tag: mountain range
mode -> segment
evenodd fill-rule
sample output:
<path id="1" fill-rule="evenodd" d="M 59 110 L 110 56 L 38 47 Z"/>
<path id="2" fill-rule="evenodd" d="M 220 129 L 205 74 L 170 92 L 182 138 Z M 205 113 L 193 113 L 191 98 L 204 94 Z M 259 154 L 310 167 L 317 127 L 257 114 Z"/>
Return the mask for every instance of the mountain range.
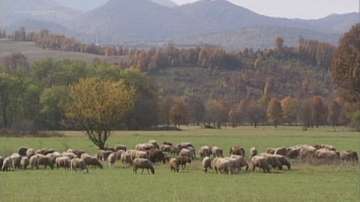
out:
<path id="1" fill-rule="evenodd" d="M 178 6 L 169 0 L 108 0 L 105 4 L 86 12 L 79 11 L 62 4 L 60 0 L 14 0 L 21 3 L 14 4 L 13 0 L 2 0 L 0 4 L 0 26 L 12 28 L 26 25 L 26 28 L 35 29 L 46 28 L 51 31 L 62 32 L 76 37 L 88 42 L 93 42 L 109 44 L 131 44 L 148 43 L 154 44 L 171 42 L 179 44 L 190 44 L 209 43 L 233 49 L 249 47 L 254 48 L 268 48 L 273 46 L 273 41 L 276 36 L 283 36 L 288 45 L 295 45 L 298 38 L 315 39 L 336 44 L 340 36 L 359 21 L 358 13 L 352 13 L 337 15 L 332 15 L 321 19 L 313 20 L 278 18 L 270 17 L 258 14 L 250 10 L 231 3 L 226 0 L 201 0 L 194 3 Z"/>

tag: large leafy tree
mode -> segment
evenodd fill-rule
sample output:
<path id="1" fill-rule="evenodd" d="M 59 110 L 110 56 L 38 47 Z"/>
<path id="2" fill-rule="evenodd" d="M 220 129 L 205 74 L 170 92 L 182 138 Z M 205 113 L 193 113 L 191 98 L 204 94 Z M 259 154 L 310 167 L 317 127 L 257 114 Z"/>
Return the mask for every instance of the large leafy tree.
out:
<path id="1" fill-rule="evenodd" d="M 134 90 L 127 85 L 120 81 L 115 81 L 101 80 L 94 78 L 85 78 L 70 87 L 70 101 L 66 108 L 66 116 L 70 119 L 77 123 L 79 127 L 84 130 L 91 141 L 101 149 L 104 149 L 111 132 L 118 123 L 118 122 L 123 120 L 127 114 L 132 108 L 134 103 L 134 97 L 135 93 Z"/>
<path id="2" fill-rule="evenodd" d="M 356 103 L 360 102 L 360 23 L 352 27 L 350 32 L 346 33 L 341 40 L 340 44 L 336 51 L 332 64 L 332 76 L 337 86 L 347 101 Z"/>
<path id="3" fill-rule="evenodd" d="M 276 127 L 281 123 L 282 119 L 282 111 L 281 104 L 279 100 L 275 98 L 272 98 L 268 106 L 267 111 L 267 116 L 269 121 L 273 123 L 274 127 Z"/>

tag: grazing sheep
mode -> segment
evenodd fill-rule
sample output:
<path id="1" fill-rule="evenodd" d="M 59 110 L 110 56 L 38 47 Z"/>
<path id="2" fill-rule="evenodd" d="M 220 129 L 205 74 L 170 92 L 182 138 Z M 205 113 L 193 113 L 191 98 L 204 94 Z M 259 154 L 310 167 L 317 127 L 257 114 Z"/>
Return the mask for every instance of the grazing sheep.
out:
<path id="1" fill-rule="evenodd" d="M 288 150 L 288 152 L 286 156 L 291 159 L 297 159 L 300 155 L 300 151 L 301 147 L 295 146 L 291 147 L 289 147 Z"/>
<path id="2" fill-rule="evenodd" d="M 79 159 L 84 152 L 85 154 L 85 151 L 76 149 L 68 149 L 66 152 L 75 154 Z"/>
<path id="3" fill-rule="evenodd" d="M 289 148 L 281 147 L 280 148 L 276 148 L 274 154 L 282 155 L 283 156 L 287 156 L 289 150 L 287 149 Z"/>
<path id="4" fill-rule="evenodd" d="M 247 172 L 249 168 L 249 166 L 247 162 L 243 156 L 235 155 L 231 155 L 230 158 L 225 158 L 229 160 L 230 160 L 230 170 L 232 174 L 236 174 L 240 172 L 241 170 L 244 166 Z"/>
<path id="5" fill-rule="evenodd" d="M 25 156 L 23 156 L 22 158 L 21 156 L 20 167 L 25 170 L 26 170 L 30 163 L 29 160 L 29 158 Z"/>
<path id="6" fill-rule="evenodd" d="M 20 169 L 21 167 L 20 162 L 21 164 L 21 156 L 17 153 L 13 153 L 10 157 L 12 161 L 13 165 L 13 168 L 16 169 Z"/>
<path id="7" fill-rule="evenodd" d="M 181 149 L 181 150 L 179 154 L 179 156 L 187 157 L 191 159 L 195 159 L 195 150 L 194 150 L 191 148 L 185 148 Z"/>
<path id="8" fill-rule="evenodd" d="M 3 162 L 4 160 L 2 156 L 0 156 L 0 168 L 2 168 Z"/>
<path id="9" fill-rule="evenodd" d="M 106 161 L 107 160 L 109 155 L 114 152 L 110 150 L 100 150 L 97 155 L 97 158 L 102 161 Z"/>
<path id="10" fill-rule="evenodd" d="M 261 155 L 267 158 L 269 163 L 272 167 L 273 168 L 279 168 L 277 169 L 282 170 L 283 168 L 283 166 L 287 166 L 288 170 L 292 169 L 291 168 L 291 165 L 287 158 L 285 156 L 276 154 L 271 154 L 263 153 Z"/>
<path id="11" fill-rule="evenodd" d="M 231 165 L 231 161 L 230 159 L 222 158 L 216 158 L 212 161 L 212 165 L 216 172 L 216 173 L 225 174 L 229 174 L 231 172 L 232 174 Z"/>
<path id="12" fill-rule="evenodd" d="M 325 144 L 317 144 L 319 145 L 315 145 L 313 146 L 317 149 L 315 150 L 324 149 L 325 149 L 333 151 L 336 151 L 336 148 L 334 146 Z"/>
<path id="13" fill-rule="evenodd" d="M 147 142 L 153 145 L 155 149 L 160 149 L 159 145 L 156 140 L 150 140 Z"/>
<path id="14" fill-rule="evenodd" d="M 26 156 L 28 148 L 24 147 L 20 147 L 18 150 L 18 154 L 21 156 Z"/>
<path id="15" fill-rule="evenodd" d="M 30 158 L 30 165 L 32 169 L 37 168 L 35 169 L 39 169 L 40 166 L 43 166 L 45 170 L 48 166 L 52 169 L 54 168 L 54 164 L 52 160 L 47 156 L 40 154 L 36 154 Z"/>
<path id="16" fill-rule="evenodd" d="M 13 163 L 13 162 L 11 158 L 12 157 L 7 157 L 3 160 L 3 164 L 1 169 L 3 172 L 8 171 L 14 170 Z"/>
<path id="17" fill-rule="evenodd" d="M 258 155 L 258 152 L 256 148 L 254 147 L 253 146 L 250 150 L 250 156 L 252 157 Z"/>
<path id="18" fill-rule="evenodd" d="M 59 168 L 64 168 L 65 170 L 70 169 L 71 165 L 71 159 L 69 157 L 65 156 L 61 157 L 56 158 L 55 163 L 56 163 L 56 167 Z"/>
<path id="19" fill-rule="evenodd" d="M 77 155 L 71 152 L 64 152 L 60 154 L 62 155 L 60 156 L 65 156 L 71 158 L 69 159 L 77 158 Z"/>
<path id="20" fill-rule="evenodd" d="M 62 155 L 58 152 L 52 152 L 54 153 L 50 153 L 46 155 L 50 160 L 53 165 L 55 164 L 56 158 L 60 157 Z"/>
<path id="21" fill-rule="evenodd" d="M 150 160 L 142 158 L 137 158 L 133 160 L 133 166 L 134 166 L 133 170 L 136 175 L 138 169 L 142 169 L 142 174 L 144 170 L 145 169 L 146 169 L 150 175 L 149 170 L 150 170 L 152 174 L 155 174 L 155 170 L 153 164 Z"/>
<path id="22" fill-rule="evenodd" d="M 150 143 L 145 143 L 141 144 L 137 144 L 135 147 L 135 150 L 144 151 L 153 150 L 151 149 L 156 149 L 154 145 Z"/>
<path id="23" fill-rule="evenodd" d="M 202 161 L 202 165 L 205 173 L 209 172 L 208 171 L 208 169 L 212 169 L 212 164 L 211 166 L 212 161 L 210 157 L 205 157 Z"/>
<path id="24" fill-rule="evenodd" d="M 171 151 L 172 151 L 174 146 L 172 145 L 162 144 L 161 146 L 160 144 L 160 149 L 161 151 L 171 153 Z"/>
<path id="25" fill-rule="evenodd" d="M 115 151 L 124 150 L 122 151 L 127 151 L 127 146 L 125 145 L 123 145 L 119 144 L 121 145 L 116 145 L 115 147 Z"/>
<path id="26" fill-rule="evenodd" d="M 259 155 L 265 157 L 268 162 L 269 165 L 273 168 L 279 168 L 277 169 L 282 170 L 282 165 L 280 161 L 275 155 L 275 154 L 262 153 Z"/>
<path id="27" fill-rule="evenodd" d="M 211 147 L 206 145 L 207 146 L 202 146 L 199 150 L 199 156 L 202 158 L 206 157 L 210 157 L 212 154 L 212 149 Z"/>
<path id="28" fill-rule="evenodd" d="M 163 152 L 157 149 L 155 150 L 150 150 L 148 154 L 148 156 L 149 160 L 153 162 L 153 163 L 162 162 L 164 163 L 162 164 L 165 164 L 168 158 L 167 158 Z"/>
<path id="29" fill-rule="evenodd" d="M 178 162 L 182 169 L 185 169 L 187 164 L 191 164 L 191 158 L 190 158 L 186 156 L 180 156 L 176 158 Z"/>
<path id="30" fill-rule="evenodd" d="M 231 155 L 236 155 L 245 156 L 245 149 L 239 145 L 234 145 L 236 146 L 231 147 L 229 153 Z"/>
<path id="31" fill-rule="evenodd" d="M 121 161 L 124 166 L 131 165 L 132 165 L 132 156 L 130 152 L 128 151 L 124 152 L 121 156 Z"/>
<path id="32" fill-rule="evenodd" d="M 169 162 L 170 170 L 175 172 L 179 172 L 179 170 L 180 166 L 177 158 L 171 158 Z"/>
<path id="33" fill-rule="evenodd" d="M 97 167 L 101 169 L 103 169 L 103 166 L 100 161 L 96 156 L 92 156 L 86 153 L 84 153 L 81 155 L 81 159 L 85 161 L 83 162 L 85 162 L 87 166 L 92 166 Z"/>
<path id="34" fill-rule="evenodd" d="M 113 153 L 112 153 L 109 155 L 107 161 L 108 159 L 109 167 L 113 167 L 115 164 L 117 159 L 116 154 L 114 151 Z"/>
<path id="35" fill-rule="evenodd" d="M 121 155 L 127 151 L 124 150 L 118 150 L 115 152 L 116 160 L 121 160 Z"/>
<path id="36" fill-rule="evenodd" d="M 301 160 L 311 160 L 313 159 L 315 154 L 316 148 L 310 145 L 301 145 L 300 147 L 299 156 Z"/>
<path id="37" fill-rule="evenodd" d="M 266 153 L 271 154 L 275 154 L 275 148 L 267 148 Z"/>
<path id="38" fill-rule="evenodd" d="M 340 153 L 333 150 L 330 150 L 326 148 L 322 148 L 315 151 L 315 157 L 318 161 L 319 159 L 319 163 L 328 163 L 335 162 L 335 161 L 340 159 Z"/>
<path id="39" fill-rule="evenodd" d="M 30 159 L 34 154 L 35 156 L 35 150 L 31 148 L 27 149 L 26 156 Z"/>
<path id="40" fill-rule="evenodd" d="M 222 148 L 215 146 L 213 146 L 211 150 L 211 152 L 214 158 L 218 157 L 222 157 L 225 155 L 223 155 L 224 153 Z"/>
<path id="41" fill-rule="evenodd" d="M 148 159 L 149 157 L 148 153 L 149 155 L 149 153 L 145 151 L 136 151 L 135 154 L 135 156 L 133 157 L 138 158 L 143 158 Z"/>
<path id="42" fill-rule="evenodd" d="M 354 151 L 348 150 L 350 151 L 346 151 L 340 152 L 340 158 L 342 161 L 351 162 L 358 162 L 359 160 L 358 153 Z"/>
<path id="43" fill-rule="evenodd" d="M 271 170 L 270 166 L 266 157 L 258 155 L 257 155 L 251 158 L 251 160 L 252 170 L 255 171 L 256 167 L 263 170 L 264 174 L 266 172 L 270 173 L 271 171 Z"/>
<path id="44" fill-rule="evenodd" d="M 75 158 L 71 160 L 71 164 L 70 165 L 71 171 L 73 171 L 77 172 L 78 170 L 85 171 L 88 173 L 89 171 L 87 165 L 83 159 L 77 158 Z"/>

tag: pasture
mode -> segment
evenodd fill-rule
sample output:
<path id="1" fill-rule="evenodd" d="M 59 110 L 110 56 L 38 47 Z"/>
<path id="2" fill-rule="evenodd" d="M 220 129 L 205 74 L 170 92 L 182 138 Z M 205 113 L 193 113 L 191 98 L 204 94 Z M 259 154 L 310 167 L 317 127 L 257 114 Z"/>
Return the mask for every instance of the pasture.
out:
<path id="1" fill-rule="evenodd" d="M 191 202 L 227 201 L 276 202 L 301 201 L 354 202 L 360 199 L 360 171 L 358 165 L 324 165 L 318 166 L 295 163 L 292 170 L 276 171 L 270 174 L 265 174 L 261 172 L 243 172 L 239 175 L 218 175 L 211 171 L 206 175 L 201 169 L 200 161 L 196 161 L 179 174 L 171 173 L 167 165 L 156 165 L 156 175 L 139 174 L 134 175 L 131 168 L 122 168 L 121 162 L 114 168 L 108 168 L 106 164 L 104 169 L 91 169 L 89 173 L 74 173 L 62 170 L 29 170 L 4 173 L 0 172 L 0 202 L 25 201 L 35 202 L 50 201 L 65 201 L 69 202 L 88 201 L 187 201 Z M 154 139 L 159 142 L 168 141 L 176 143 L 185 142 L 191 142 L 198 148 L 202 145 L 208 144 L 222 147 L 227 154 L 231 145 L 239 144 L 246 148 L 247 153 L 253 145 L 261 152 L 268 147 L 289 146 L 297 144 L 332 144 L 339 150 L 346 150 L 350 149 L 360 152 L 360 134 L 352 132 L 345 128 L 339 129 L 335 132 L 332 128 L 311 129 L 303 132 L 300 127 L 281 127 L 277 129 L 266 127 L 260 127 L 256 129 L 247 127 L 233 129 L 211 130 L 192 128 L 186 128 L 181 132 L 157 131 L 129 131 L 113 132 L 108 145 L 125 144 L 130 148 L 139 143 Z M 50 147 L 61 151 L 70 148 L 82 149 L 90 153 L 96 153 L 97 150 L 85 136 L 78 132 L 66 132 L 65 137 L 38 138 L 34 137 L 24 138 L 0 137 L 0 155 L 6 155 L 16 151 L 18 147 L 23 146 L 37 148 Z"/>

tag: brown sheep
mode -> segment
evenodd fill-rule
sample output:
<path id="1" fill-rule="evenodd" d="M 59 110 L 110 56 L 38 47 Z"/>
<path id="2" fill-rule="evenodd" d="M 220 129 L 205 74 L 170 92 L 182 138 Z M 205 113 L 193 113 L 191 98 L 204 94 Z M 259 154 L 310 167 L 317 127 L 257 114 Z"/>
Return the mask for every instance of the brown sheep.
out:
<path id="1" fill-rule="evenodd" d="M 70 169 L 71 165 L 71 159 L 69 157 L 63 156 L 65 157 L 60 157 L 56 158 L 55 163 L 56 163 L 56 167 L 59 168 L 64 168 L 65 170 Z"/>
<path id="2" fill-rule="evenodd" d="M 162 162 L 163 162 L 164 165 L 168 159 L 165 154 L 161 151 L 157 149 L 155 150 L 150 150 L 148 154 L 148 156 L 149 160 L 153 162 L 153 163 Z"/>
<path id="3" fill-rule="evenodd" d="M 213 146 L 211 150 L 211 152 L 214 158 L 219 157 L 223 157 L 224 155 L 223 149 L 219 147 L 215 146 Z"/>
<path id="4" fill-rule="evenodd" d="M 28 148 L 24 147 L 20 147 L 18 150 L 18 154 L 21 156 L 26 156 L 26 155 Z"/>
<path id="5" fill-rule="evenodd" d="M 212 161 L 210 157 L 205 157 L 202 161 L 202 166 L 204 170 L 205 173 L 209 172 L 208 171 L 208 169 L 212 169 L 212 165 L 211 164 Z"/>
<path id="6" fill-rule="evenodd" d="M 4 173 L 6 171 L 10 171 L 14 170 L 13 163 L 12 159 L 10 157 L 6 157 L 3 161 L 3 163 L 1 169 Z"/>
<path id="7" fill-rule="evenodd" d="M 239 145 L 234 145 L 236 146 L 231 147 L 229 153 L 231 155 L 236 155 L 245 156 L 245 149 Z"/>
<path id="8" fill-rule="evenodd" d="M 191 164 L 191 158 L 190 158 L 186 156 L 180 156 L 175 158 L 177 159 L 179 165 L 180 165 L 182 169 L 185 169 L 187 164 Z"/>
<path id="9" fill-rule="evenodd" d="M 264 173 L 266 172 L 270 173 L 271 171 L 271 169 L 267 159 L 265 158 L 267 157 L 257 155 L 257 156 L 252 157 L 251 160 L 252 169 L 254 172 L 256 168 L 262 169 Z"/>
<path id="10" fill-rule="evenodd" d="M 81 155 L 81 159 L 85 161 L 83 162 L 85 162 L 87 166 L 92 166 L 97 167 L 101 169 L 103 169 L 103 166 L 100 161 L 96 156 L 92 156 L 86 153 L 84 153 Z"/>
<path id="11" fill-rule="evenodd" d="M 154 149 L 160 149 L 159 145 L 156 140 L 149 140 L 148 143 L 152 144 L 154 147 Z"/>
<path id="12" fill-rule="evenodd" d="M 346 151 L 340 152 L 340 158 L 342 161 L 351 162 L 358 162 L 359 160 L 358 153 L 354 151 L 348 150 L 350 151 Z"/>
<path id="13" fill-rule="evenodd" d="M 288 148 L 288 152 L 286 156 L 291 159 L 297 159 L 300 155 L 300 149 L 302 148 L 298 147 L 294 146 L 295 147 L 290 147 Z"/>
<path id="14" fill-rule="evenodd" d="M 26 170 L 30 163 L 28 157 L 24 156 L 22 158 L 21 156 L 20 167 L 25 170 Z"/>
<path id="15" fill-rule="evenodd" d="M 150 170 L 152 174 L 155 174 L 155 170 L 153 164 L 150 160 L 142 158 L 137 158 L 133 160 L 133 166 L 134 166 L 133 170 L 136 175 L 138 169 L 142 169 L 142 174 L 144 170 L 145 169 L 146 169 L 150 175 L 149 170 Z"/>
<path id="16" fill-rule="evenodd" d="M 289 150 L 287 149 L 289 148 L 281 147 L 280 148 L 276 148 L 274 154 L 282 155 L 283 156 L 287 156 Z"/>
<path id="17" fill-rule="evenodd" d="M 199 152 L 199 156 L 202 158 L 206 157 L 210 157 L 212 154 L 212 149 L 211 147 L 206 145 L 207 146 L 204 146 L 200 147 Z"/>
<path id="18" fill-rule="evenodd" d="M 277 167 L 280 169 L 278 170 L 282 170 L 284 165 L 285 166 L 288 168 L 289 171 L 291 169 L 291 165 L 289 161 L 285 156 L 276 154 L 274 155 L 272 155 L 272 157 L 277 159 L 277 161 L 275 162 L 280 163 Z"/>
<path id="19" fill-rule="evenodd" d="M 87 165 L 83 159 L 77 158 L 75 158 L 71 160 L 71 166 L 70 164 L 71 171 L 75 171 L 76 172 L 80 169 L 82 171 L 86 171 L 88 173 L 89 171 Z"/>
<path id="20" fill-rule="evenodd" d="M 258 155 L 258 152 L 256 148 L 254 147 L 253 146 L 250 150 L 250 156 L 252 157 Z"/>
<path id="21" fill-rule="evenodd" d="M 280 161 L 275 155 L 276 154 L 261 153 L 260 156 L 262 156 L 266 158 L 268 162 L 269 165 L 273 168 L 278 168 L 280 170 L 282 169 L 282 165 Z"/>
<path id="22" fill-rule="evenodd" d="M 175 172 L 179 172 L 180 168 L 180 166 L 177 158 L 171 158 L 169 162 L 170 170 Z"/>

